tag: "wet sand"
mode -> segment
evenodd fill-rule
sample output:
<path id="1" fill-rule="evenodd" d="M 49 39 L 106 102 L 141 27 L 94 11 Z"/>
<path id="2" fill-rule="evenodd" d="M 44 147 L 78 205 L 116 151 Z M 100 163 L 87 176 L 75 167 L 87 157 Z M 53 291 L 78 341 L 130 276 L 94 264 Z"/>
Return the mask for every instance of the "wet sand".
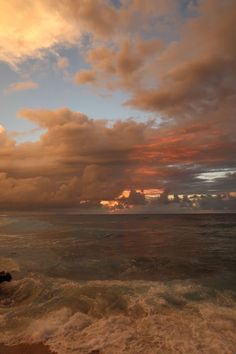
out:
<path id="1" fill-rule="evenodd" d="M 50 349 L 46 346 L 40 343 L 35 343 L 37 344 L 21 344 L 14 346 L 7 346 L 3 344 L 0 344 L 0 354 L 55 354 L 55 352 L 50 351 Z"/>

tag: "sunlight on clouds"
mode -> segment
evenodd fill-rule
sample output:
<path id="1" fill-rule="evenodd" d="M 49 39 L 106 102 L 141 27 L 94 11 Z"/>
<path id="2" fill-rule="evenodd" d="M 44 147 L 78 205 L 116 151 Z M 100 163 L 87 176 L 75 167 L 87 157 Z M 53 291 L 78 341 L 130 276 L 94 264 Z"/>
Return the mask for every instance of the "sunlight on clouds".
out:
<path id="1" fill-rule="evenodd" d="M 207 172 L 199 174 L 197 177 L 199 179 L 205 180 L 207 182 L 214 182 L 216 179 L 223 178 L 227 177 L 229 174 L 233 173 L 233 171 L 217 171 L 213 172 Z"/>
<path id="2" fill-rule="evenodd" d="M 43 51 L 61 43 L 72 43 L 79 38 L 80 34 L 78 27 L 72 20 L 70 21 L 62 16 L 64 14 L 59 12 L 52 2 L 41 0 L 32 1 L 10 0 L 6 1 L 0 0 L 0 60 L 4 61 L 13 66 L 28 57 L 42 57 Z"/>
<path id="3" fill-rule="evenodd" d="M 118 5 L 110 0 L 0 0 L 0 59 L 3 70 L 1 91 L 7 88 L 9 92 L 36 88 L 39 81 L 41 87 L 35 92 L 28 91 L 10 97 L 5 94 L 1 103 L 3 121 L 7 128 L 13 127 L 15 114 L 29 121 L 29 131 L 6 131 L 0 125 L 0 169 L 3 173 L 0 182 L 0 205 L 11 207 L 16 204 L 23 207 L 80 207 L 83 200 L 86 208 L 100 206 L 124 209 L 133 205 L 142 209 L 146 204 L 155 208 L 178 204 L 186 208 L 201 205 L 204 209 L 224 208 L 227 197 L 231 209 L 235 207 L 227 193 L 236 190 L 235 149 L 236 114 L 235 95 L 236 46 L 235 31 L 236 12 L 234 0 L 207 0 L 195 2 L 195 16 L 179 5 L 189 1 L 161 0 L 148 1 L 134 0 L 120 1 Z M 122 112 L 132 112 L 126 120 Z M 125 108 L 115 107 L 122 102 Z M 18 70 L 10 70 L 5 63 Z"/>
<path id="4" fill-rule="evenodd" d="M 38 83 L 31 81 L 26 81 L 22 82 L 18 82 L 10 84 L 4 91 L 5 93 L 9 93 L 19 91 L 29 90 L 36 89 L 39 87 Z"/>

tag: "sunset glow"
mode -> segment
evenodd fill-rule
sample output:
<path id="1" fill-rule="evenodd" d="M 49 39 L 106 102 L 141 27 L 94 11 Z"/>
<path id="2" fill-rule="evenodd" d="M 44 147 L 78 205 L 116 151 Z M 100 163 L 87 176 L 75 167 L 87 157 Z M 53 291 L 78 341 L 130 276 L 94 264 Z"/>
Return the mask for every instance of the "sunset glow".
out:
<path id="1" fill-rule="evenodd" d="M 170 195 L 167 199 L 177 201 L 176 195 L 232 193 L 236 188 L 235 141 L 236 128 L 235 87 L 235 1 L 205 0 L 201 1 L 189 0 L 167 1 L 159 0 L 143 2 L 138 0 L 90 0 L 58 1 L 40 0 L 23 2 L 18 0 L 0 1 L 0 69 L 1 73 L 0 168 L 0 208 L 14 209 L 49 208 L 83 208 L 87 210 L 106 206 L 119 207 L 121 203 L 124 208 L 134 204 L 142 205 L 161 196 Z"/>
<path id="2" fill-rule="evenodd" d="M 231 354 L 236 353 L 236 87 L 236 0 L 0 0 L 0 354 Z"/>

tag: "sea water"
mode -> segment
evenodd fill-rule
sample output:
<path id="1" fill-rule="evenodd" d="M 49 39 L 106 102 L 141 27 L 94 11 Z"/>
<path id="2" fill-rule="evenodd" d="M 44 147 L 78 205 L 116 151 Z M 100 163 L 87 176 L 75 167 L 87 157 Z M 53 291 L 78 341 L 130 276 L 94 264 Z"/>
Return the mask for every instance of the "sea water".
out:
<path id="1" fill-rule="evenodd" d="M 10 213 L 0 216 L 0 269 L 11 272 L 14 280 L 10 283 L 1 283 L 0 288 L 0 342 L 11 345 L 21 343 L 44 342 L 59 354 L 87 354 L 93 351 L 103 354 L 131 354 L 180 353 L 229 354 L 236 353 L 236 215 L 229 214 L 175 215 L 99 215 L 25 214 Z"/>

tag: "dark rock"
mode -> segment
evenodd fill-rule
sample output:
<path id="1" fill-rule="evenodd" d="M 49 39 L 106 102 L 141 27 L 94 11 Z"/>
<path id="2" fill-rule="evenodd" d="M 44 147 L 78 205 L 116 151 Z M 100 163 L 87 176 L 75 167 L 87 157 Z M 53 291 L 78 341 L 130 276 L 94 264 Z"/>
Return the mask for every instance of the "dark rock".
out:
<path id="1" fill-rule="evenodd" d="M 2 271 L 4 272 L 0 272 L 0 283 L 4 282 L 7 281 L 5 282 L 10 282 L 12 279 L 12 277 L 10 273 L 6 272 Z"/>

